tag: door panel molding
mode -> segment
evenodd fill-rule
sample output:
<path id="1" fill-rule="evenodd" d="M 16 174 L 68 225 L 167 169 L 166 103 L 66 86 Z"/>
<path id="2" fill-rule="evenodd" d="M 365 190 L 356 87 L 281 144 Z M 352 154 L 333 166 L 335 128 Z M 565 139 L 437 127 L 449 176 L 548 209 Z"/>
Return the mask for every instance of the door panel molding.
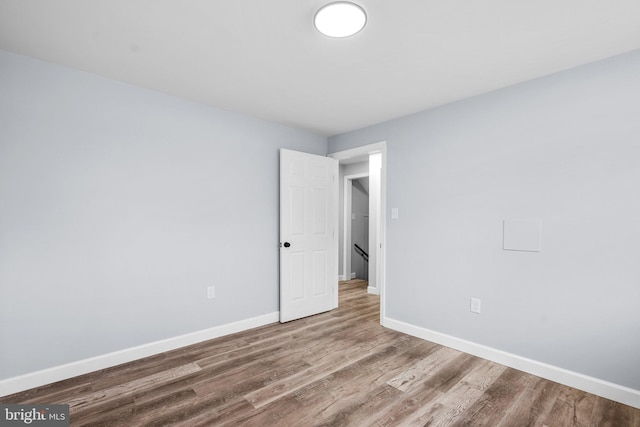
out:
<path id="1" fill-rule="evenodd" d="M 336 278 L 338 274 L 338 243 L 337 239 L 338 217 L 338 162 L 331 158 L 289 150 L 280 149 L 280 321 L 285 322 L 331 310 L 337 307 L 338 285 Z"/>

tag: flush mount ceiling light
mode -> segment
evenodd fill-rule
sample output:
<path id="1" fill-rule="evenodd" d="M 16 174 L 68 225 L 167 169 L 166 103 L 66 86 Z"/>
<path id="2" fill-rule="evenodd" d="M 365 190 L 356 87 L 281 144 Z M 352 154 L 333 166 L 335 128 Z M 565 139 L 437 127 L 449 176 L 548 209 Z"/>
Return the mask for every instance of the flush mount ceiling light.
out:
<path id="1" fill-rule="evenodd" d="M 356 34 L 365 26 L 367 19 L 365 11 L 359 6 L 350 2 L 334 2 L 326 5 L 319 9 L 316 14 L 314 19 L 314 23 L 317 29 L 323 34 L 328 36 L 337 38 L 346 37 Z"/>

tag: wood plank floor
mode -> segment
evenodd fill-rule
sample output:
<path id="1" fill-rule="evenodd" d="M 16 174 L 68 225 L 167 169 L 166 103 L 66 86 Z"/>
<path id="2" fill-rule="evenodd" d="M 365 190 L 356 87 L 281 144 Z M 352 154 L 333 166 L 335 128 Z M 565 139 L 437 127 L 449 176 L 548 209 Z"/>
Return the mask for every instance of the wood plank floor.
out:
<path id="1" fill-rule="evenodd" d="M 340 284 L 340 307 L 334 311 L 284 324 L 273 324 L 206 342 L 2 398 L 1 403 L 69 403 L 73 426 L 373 426 L 549 426 L 587 426 L 640 427 L 639 410 L 444 347 L 383 328 L 379 324 L 379 297 L 366 294 L 367 282 L 353 280 Z"/>

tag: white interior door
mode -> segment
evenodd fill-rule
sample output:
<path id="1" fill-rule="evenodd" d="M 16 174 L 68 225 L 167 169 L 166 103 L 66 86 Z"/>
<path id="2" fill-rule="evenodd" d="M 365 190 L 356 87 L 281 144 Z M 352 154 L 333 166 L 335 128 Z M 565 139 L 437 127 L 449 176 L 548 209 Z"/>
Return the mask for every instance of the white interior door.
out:
<path id="1" fill-rule="evenodd" d="M 338 303 L 338 177 L 338 161 L 331 158 L 288 150 L 281 149 L 280 156 L 280 321 L 285 322 L 331 310 L 337 307 Z"/>

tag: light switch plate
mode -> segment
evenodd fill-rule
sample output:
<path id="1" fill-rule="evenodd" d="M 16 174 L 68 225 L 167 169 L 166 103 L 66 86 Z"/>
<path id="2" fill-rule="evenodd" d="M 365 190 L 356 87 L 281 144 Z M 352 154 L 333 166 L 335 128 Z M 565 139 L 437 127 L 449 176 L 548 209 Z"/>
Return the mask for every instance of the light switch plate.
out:
<path id="1" fill-rule="evenodd" d="M 474 313 L 480 314 L 481 312 L 481 300 L 477 298 L 471 298 L 470 303 L 470 311 Z"/>

